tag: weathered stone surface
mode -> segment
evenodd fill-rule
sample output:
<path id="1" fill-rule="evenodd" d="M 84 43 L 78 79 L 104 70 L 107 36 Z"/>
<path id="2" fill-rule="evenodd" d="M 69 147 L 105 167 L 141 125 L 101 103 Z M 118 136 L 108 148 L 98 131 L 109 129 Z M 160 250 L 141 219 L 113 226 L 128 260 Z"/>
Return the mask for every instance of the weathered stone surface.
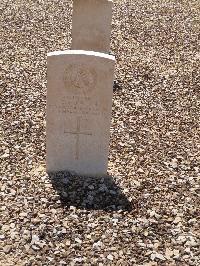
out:
<path id="1" fill-rule="evenodd" d="M 72 50 L 70 51 L 48 53 L 48 81 L 47 104 L 47 172 L 63 171 L 64 170 L 81 175 L 92 176 L 96 176 L 105 175 L 107 171 L 108 152 L 112 101 L 112 90 L 115 58 L 110 55 L 94 52 Z"/>
<path id="2" fill-rule="evenodd" d="M 112 10 L 113 2 L 105 0 L 73 0 L 73 8 L 72 31 L 72 49 L 95 51 L 108 53 L 110 48 L 111 23 L 112 17 Z"/>

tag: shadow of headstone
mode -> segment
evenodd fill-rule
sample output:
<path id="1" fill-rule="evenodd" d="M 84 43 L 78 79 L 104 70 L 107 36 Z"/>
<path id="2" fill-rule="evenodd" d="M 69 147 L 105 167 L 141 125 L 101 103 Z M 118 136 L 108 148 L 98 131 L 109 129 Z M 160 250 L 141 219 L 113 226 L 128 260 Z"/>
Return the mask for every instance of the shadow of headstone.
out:
<path id="1" fill-rule="evenodd" d="M 60 196 L 61 203 L 63 207 L 68 207 L 73 206 L 80 209 L 95 210 L 102 210 L 110 212 L 119 210 L 126 211 L 131 211 L 131 204 L 121 190 L 115 183 L 112 176 L 107 176 L 103 178 L 85 177 L 75 176 L 65 172 L 50 173 L 49 176 L 50 180 L 54 188 Z"/>

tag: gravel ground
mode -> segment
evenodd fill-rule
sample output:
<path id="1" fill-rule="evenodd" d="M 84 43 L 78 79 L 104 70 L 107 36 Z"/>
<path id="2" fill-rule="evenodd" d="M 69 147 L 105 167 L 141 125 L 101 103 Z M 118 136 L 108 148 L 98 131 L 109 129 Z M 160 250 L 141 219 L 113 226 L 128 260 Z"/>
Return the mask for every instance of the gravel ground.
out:
<path id="1" fill-rule="evenodd" d="M 45 173 L 45 116 L 46 94 L 46 55 L 49 51 L 69 49 L 71 40 L 71 1 L 44 0 L 0 0 L 0 46 L 1 50 L 0 61 L 1 79 L 0 83 L 2 123 L 0 139 L 1 143 L 1 200 L 0 257 L 1 265 L 140 265 L 148 266 L 165 265 L 200 265 L 199 238 L 199 217 L 200 139 L 200 79 L 199 75 L 200 57 L 199 41 L 200 33 L 200 0 L 143 0 L 139 1 L 129 0 L 115 1 L 113 16 L 112 51 L 116 56 L 116 82 L 114 88 L 109 167 L 109 178 L 96 180 L 73 177 L 66 173 L 49 176 Z"/>

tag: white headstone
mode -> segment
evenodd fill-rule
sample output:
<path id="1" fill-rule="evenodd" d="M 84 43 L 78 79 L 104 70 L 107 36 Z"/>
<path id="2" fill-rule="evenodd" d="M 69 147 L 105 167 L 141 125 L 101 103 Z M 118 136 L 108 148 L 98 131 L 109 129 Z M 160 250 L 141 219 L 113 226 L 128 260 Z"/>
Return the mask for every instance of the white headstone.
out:
<path id="1" fill-rule="evenodd" d="M 85 176 L 99 176 L 107 174 L 108 155 L 112 102 L 113 82 L 115 58 L 111 55 L 95 52 L 71 50 L 72 51 L 55 52 L 49 53 L 47 67 L 48 71 L 47 78 L 48 83 L 47 100 L 47 172 L 66 171 Z"/>
<path id="2" fill-rule="evenodd" d="M 103 52 L 108 53 L 110 49 L 111 22 L 112 20 L 112 10 L 113 2 L 106 0 L 73 0 L 73 7 L 72 30 L 72 50 L 83 50 Z"/>

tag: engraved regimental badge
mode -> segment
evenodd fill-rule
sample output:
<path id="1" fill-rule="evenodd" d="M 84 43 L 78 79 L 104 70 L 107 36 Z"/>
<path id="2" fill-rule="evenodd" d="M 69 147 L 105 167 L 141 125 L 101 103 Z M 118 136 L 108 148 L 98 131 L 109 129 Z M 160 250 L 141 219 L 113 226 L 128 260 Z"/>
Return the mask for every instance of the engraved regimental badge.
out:
<path id="1" fill-rule="evenodd" d="M 96 73 L 94 69 L 89 69 L 88 66 L 84 65 L 76 65 L 70 64 L 65 68 L 63 80 L 64 81 L 65 89 L 70 93 L 76 95 L 82 95 L 86 96 L 90 94 L 95 88 L 96 77 Z"/>

